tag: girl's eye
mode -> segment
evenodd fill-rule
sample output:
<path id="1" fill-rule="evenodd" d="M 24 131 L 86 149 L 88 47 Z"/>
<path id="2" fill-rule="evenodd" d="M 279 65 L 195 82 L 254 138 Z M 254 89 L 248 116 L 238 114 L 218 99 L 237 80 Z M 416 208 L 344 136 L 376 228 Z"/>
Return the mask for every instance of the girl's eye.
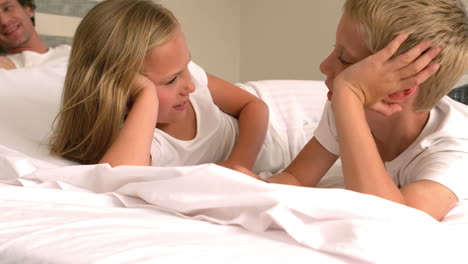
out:
<path id="1" fill-rule="evenodd" d="M 177 78 L 177 76 L 175 77 L 165 84 L 165 85 L 169 85 L 175 82 Z"/>

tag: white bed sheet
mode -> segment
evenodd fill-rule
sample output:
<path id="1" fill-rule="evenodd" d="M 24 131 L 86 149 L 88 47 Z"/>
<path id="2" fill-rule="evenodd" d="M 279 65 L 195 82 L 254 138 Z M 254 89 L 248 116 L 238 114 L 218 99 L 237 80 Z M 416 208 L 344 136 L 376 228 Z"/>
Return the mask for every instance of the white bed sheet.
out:
<path id="1" fill-rule="evenodd" d="M 125 167 L 111 168 L 107 165 L 57 167 L 39 162 L 6 148 L 0 148 L 3 165 L 10 164 L 9 173 L 2 173 L 3 184 L 0 190 L 0 227 L 0 259 L 6 263 L 79 263 L 147 263 L 153 262 L 172 263 L 189 259 L 197 263 L 240 262 L 253 263 L 258 261 L 276 263 L 287 261 L 329 263 L 466 263 L 466 247 L 468 240 L 468 208 L 464 202 L 453 210 L 442 224 L 420 211 L 375 197 L 340 189 L 320 189 L 268 184 L 254 180 L 236 172 L 211 164 L 192 167 L 163 168 L 149 167 Z"/>
<path id="2" fill-rule="evenodd" d="M 281 231 L 274 231 L 263 233 L 252 233 L 240 227 L 215 225 L 205 222 L 186 219 L 166 213 L 158 209 L 136 208 L 122 208 L 116 204 L 113 198 L 106 195 L 68 191 L 7 186 L 0 189 L 2 215 L 0 225 L 0 263 L 26 263 L 30 264 L 47 263 L 168 263 L 280 263 L 288 261 L 295 263 L 305 263 L 312 260 L 322 263 L 346 263 L 343 259 L 318 252 L 299 246 Z"/>
<path id="3" fill-rule="evenodd" d="M 184 260 L 199 263 L 283 263 L 287 261 L 296 263 L 468 263 L 468 254 L 464 252 L 468 241 L 468 208 L 466 201 L 450 212 L 442 224 L 422 212 L 372 196 L 339 189 L 319 189 L 267 184 L 254 180 L 236 172 L 211 164 L 192 167 L 163 168 L 147 167 L 127 167 L 111 168 L 106 165 L 83 166 L 49 155 L 46 145 L 52 122 L 58 109 L 66 59 L 61 64 L 10 71 L 0 70 L 0 125 L 0 263 L 179 263 Z M 321 82 L 285 80 L 249 83 L 254 91 L 263 85 L 319 88 L 324 86 Z M 339 173 L 340 169 L 337 165 L 321 184 L 327 187 L 340 186 Z M 321 113 L 317 112 L 311 119 L 312 125 Z M 319 96 L 323 96 L 323 90 L 317 89 Z M 320 110 L 320 101 L 313 101 Z"/>

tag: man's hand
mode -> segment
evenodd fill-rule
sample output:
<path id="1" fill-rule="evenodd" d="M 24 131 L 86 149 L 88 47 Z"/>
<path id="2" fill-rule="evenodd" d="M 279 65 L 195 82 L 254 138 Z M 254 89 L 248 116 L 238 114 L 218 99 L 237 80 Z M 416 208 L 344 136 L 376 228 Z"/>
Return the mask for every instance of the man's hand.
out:
<path id="1" fill-rule="evenodd" d="M 8 70 L 15 69 L 16 69 L 16 67 L 15 65 L 8 57 L 4 56 L 0 56 L 0 68 Z"/>

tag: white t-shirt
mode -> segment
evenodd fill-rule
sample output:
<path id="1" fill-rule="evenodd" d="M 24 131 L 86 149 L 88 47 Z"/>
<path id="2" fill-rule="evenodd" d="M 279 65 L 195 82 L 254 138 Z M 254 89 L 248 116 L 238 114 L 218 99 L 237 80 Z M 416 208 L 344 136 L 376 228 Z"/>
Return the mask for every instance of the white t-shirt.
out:
<path id="1" fill-rule="evenodd" d="M 397 186 L 403 186 L 423 179 L 435 181 L 445 186 L 454 192 L 460 201 L 464 199 L 468 199 L 468 106 L 455 101 L 446 96 L 430 111 L 429 119 L 425 127 L 417 139 L 402 153 L 396 158 L 389 162 L 385 162 L 385 166 L 390 176 Z M 315 134 L 316 139 L 330 152 L 336 155 L 340 154 L 335 120 L 330 103 L 327 103 L 324 110 L 323 115 Z"/>
<path id="2" fill-rule="evenodd" d="M 71 46 L 67 45 L 63 44 L 65 45 L 60 45 L 54 48 L 49 48 L 47 52 L 43 53 L 39 53 L 32 51 L 24 51 L 18 54 L 6 55 L 15 64 L 16 68 L 21 68 L 47 64 L 59 64 L 61 65 L 68 62 L 69 54 L 70 56 Z"/>
<path id="3" fill-rule="evenodd" d="M 208 81 L 206 73 L 203 69 L 191 61 L 188 66 L 189 71 L 196 89 L 190 96 L 190 100 L 195 112 L 197 123 L 197 133 L 194 139 L 186 141 L 177 139 L 158 129 L 155 129 L 151 148 L 152 164 L 154 166 L 166 167 L 171 166 L 183 166 L 196 165 L 206 163 L 212 163 L 226 160 L 229 156 L 234 146 L 239 135 L 238 120 L 235 118 L 221 111 L 214 103 L 208 87 Z M 264 172 L 269 172 L 274 173 L 285 168 L 290 163 L 289 154 L 284 143 L 277 135 L 274 129 L 270 126 L 268 130 L 265 142 L 262 147 L 254 167 L 253 171 L 257 173 Z"/>

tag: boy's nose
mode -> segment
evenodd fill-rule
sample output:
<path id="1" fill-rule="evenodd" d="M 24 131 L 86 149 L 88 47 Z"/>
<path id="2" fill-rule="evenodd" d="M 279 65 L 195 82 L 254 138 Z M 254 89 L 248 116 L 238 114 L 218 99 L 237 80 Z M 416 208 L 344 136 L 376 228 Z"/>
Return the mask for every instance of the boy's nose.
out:
<path id="1" fill-rule="evenodd" d="M 328 77 L 331 77 L 332 73 L 331 66 L 331 55 L 329 55 L 320 65 L 319 70 Z"/>

